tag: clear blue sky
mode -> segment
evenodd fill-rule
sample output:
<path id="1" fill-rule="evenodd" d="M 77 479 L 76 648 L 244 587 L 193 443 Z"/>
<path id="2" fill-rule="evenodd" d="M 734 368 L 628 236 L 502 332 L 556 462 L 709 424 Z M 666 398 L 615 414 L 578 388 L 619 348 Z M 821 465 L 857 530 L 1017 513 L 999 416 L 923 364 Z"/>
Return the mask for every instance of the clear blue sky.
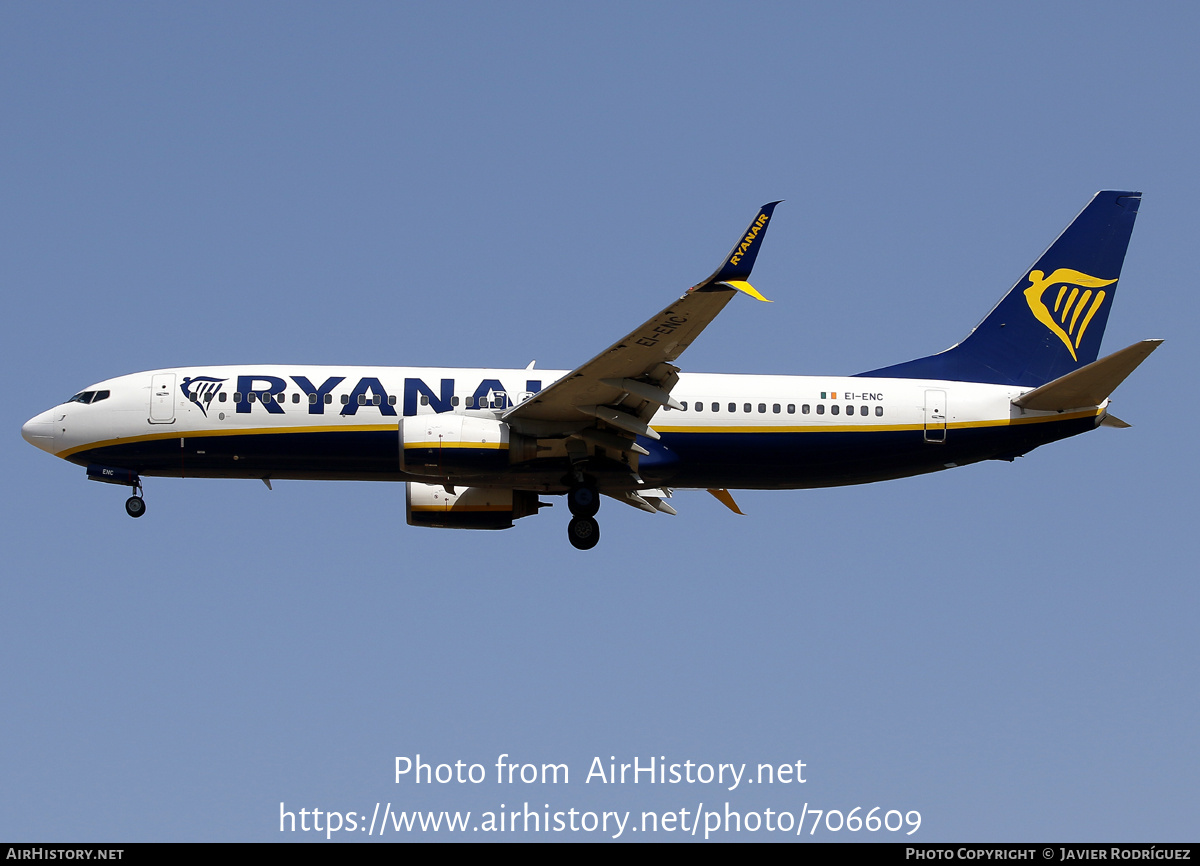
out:
<path id="1" fill-rule="evenodd" d="M 3 286 L 3 579 L 0 583 L 0 838 L 38 840 L 279 840 L 278 807 L 369 812 L 377 801 L 401 809 L 695 809 L 894 808 L 923 814 L 916 840 L 1194 840 L 1200 769 L 1195 501 L 1196 239 L 1200 12 L 1192 4 L 296 4 L 3 4 L 0 8 L 0 276 Z M 399 484 L 148 480 L 146 518 L 126 517 L 122 493 L 22 442 L 21 422 L 96 380 L 193 362 L 574 367 L 709 273 L 762 202 L 783 198 L 754 275 L 770 306 L 737 299 L 682 359 L 688 371 L 851 374 L 946 348 L 970 329 L 1099 188 L 1145 190 L 1105 348 L 1159 336 L 1168 342 L 1117 392 L 1112 410 L 1133 425 L 1047 446 L 1018 461 L 851 489 L 739 494 L 740 518 L 703 493 L 679 494 L 675 519 L 605 504 L 601 546 L 585 555 L 567 546 L 562 504 L 501 534 L 408 528 Z M 804 786 L 603 786 L 583 781 L 594 756 L 720 763 L 805 762 Z M 570 785 L 394 785 L 393 758 L 418 754 L 432 762 L 567 762 Z"/>

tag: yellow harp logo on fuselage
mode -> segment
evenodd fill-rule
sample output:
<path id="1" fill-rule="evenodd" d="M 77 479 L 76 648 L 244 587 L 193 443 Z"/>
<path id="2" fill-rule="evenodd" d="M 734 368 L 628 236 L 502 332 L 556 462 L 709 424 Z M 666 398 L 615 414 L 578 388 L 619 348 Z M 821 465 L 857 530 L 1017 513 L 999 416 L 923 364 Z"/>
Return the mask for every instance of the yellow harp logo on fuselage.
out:
<path id="1" fill-rule="evenodd" d="M 1090 322 L 1105 300 L 1106 292 L 1100 289 L 1115 283 L 1117 279 L 1105 280 L 1072 269 L 1058 268 L 1047 277 L 1042 270 L 1032 270 L 1028 278 L 1031 284 L 1024 292 L 1028 304 L 1035 317 L 1056 335 L 1068 349 L 1073 359 L 1079 361 L 1076 353 Z M 1045 292 L 1057 285 L 1058 289 L 1051 310 L 1043 296 Z"/>

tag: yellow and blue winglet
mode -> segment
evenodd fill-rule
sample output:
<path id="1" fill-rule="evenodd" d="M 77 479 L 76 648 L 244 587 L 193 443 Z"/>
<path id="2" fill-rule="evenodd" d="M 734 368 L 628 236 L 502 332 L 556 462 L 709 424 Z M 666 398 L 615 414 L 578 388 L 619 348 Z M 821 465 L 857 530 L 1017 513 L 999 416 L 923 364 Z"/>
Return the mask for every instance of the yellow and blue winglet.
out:
<path id="1" fill-rule="evenodd" d="M 693 288 L 697 290 L 711 290 L 719 288 L 731 288 L 745 293 L 761 301 L 767 300 L 747 282 L 775 208 L 781 202 L 777 201 L 762 206 L 756 216 L 720 266 L 710 277 Z"/>

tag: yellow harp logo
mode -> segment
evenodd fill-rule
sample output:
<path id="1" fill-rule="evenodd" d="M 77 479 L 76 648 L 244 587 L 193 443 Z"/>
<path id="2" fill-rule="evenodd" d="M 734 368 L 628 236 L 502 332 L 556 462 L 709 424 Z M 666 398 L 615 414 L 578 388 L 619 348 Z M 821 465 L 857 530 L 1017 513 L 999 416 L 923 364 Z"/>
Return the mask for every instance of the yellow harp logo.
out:
<path id="1" fill-rule="evenodd" d="M 1035 317 L 1055 334 L 1069 350 L 1073 359 L 1078 361 L 1076 352 L 1092 318 L 1100 308 L 1106 296 L 1106 291 L 1092 291 L 1115 283 L 1117 279 L 1103 280 L 1072 269 L 1060 268 L 1052 272 L 1047 278 L 1042 270 L 1032 270 L 1028 278 L 1032 284 L 1023 291 L 1028 304 Z M 1058 288 L 1052 309 L 1048 307 L 1042 295 L 1057 284 Z"/>

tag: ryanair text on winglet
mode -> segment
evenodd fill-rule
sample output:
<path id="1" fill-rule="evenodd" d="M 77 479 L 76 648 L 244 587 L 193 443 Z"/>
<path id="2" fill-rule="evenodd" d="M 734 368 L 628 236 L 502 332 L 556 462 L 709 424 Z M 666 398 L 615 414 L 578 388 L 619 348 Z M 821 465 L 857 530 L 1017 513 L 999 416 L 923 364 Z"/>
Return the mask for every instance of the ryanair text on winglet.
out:
<path id="1" fill-rule="evenodd" d="M 752 245 L 756 237 L 765 225 L 769 218 L 767 214 L 760 214 L 753 224 L 743 240 L 735 250 L 729 261 L 730 264 L 737 265 L 742 257 Z"/>

